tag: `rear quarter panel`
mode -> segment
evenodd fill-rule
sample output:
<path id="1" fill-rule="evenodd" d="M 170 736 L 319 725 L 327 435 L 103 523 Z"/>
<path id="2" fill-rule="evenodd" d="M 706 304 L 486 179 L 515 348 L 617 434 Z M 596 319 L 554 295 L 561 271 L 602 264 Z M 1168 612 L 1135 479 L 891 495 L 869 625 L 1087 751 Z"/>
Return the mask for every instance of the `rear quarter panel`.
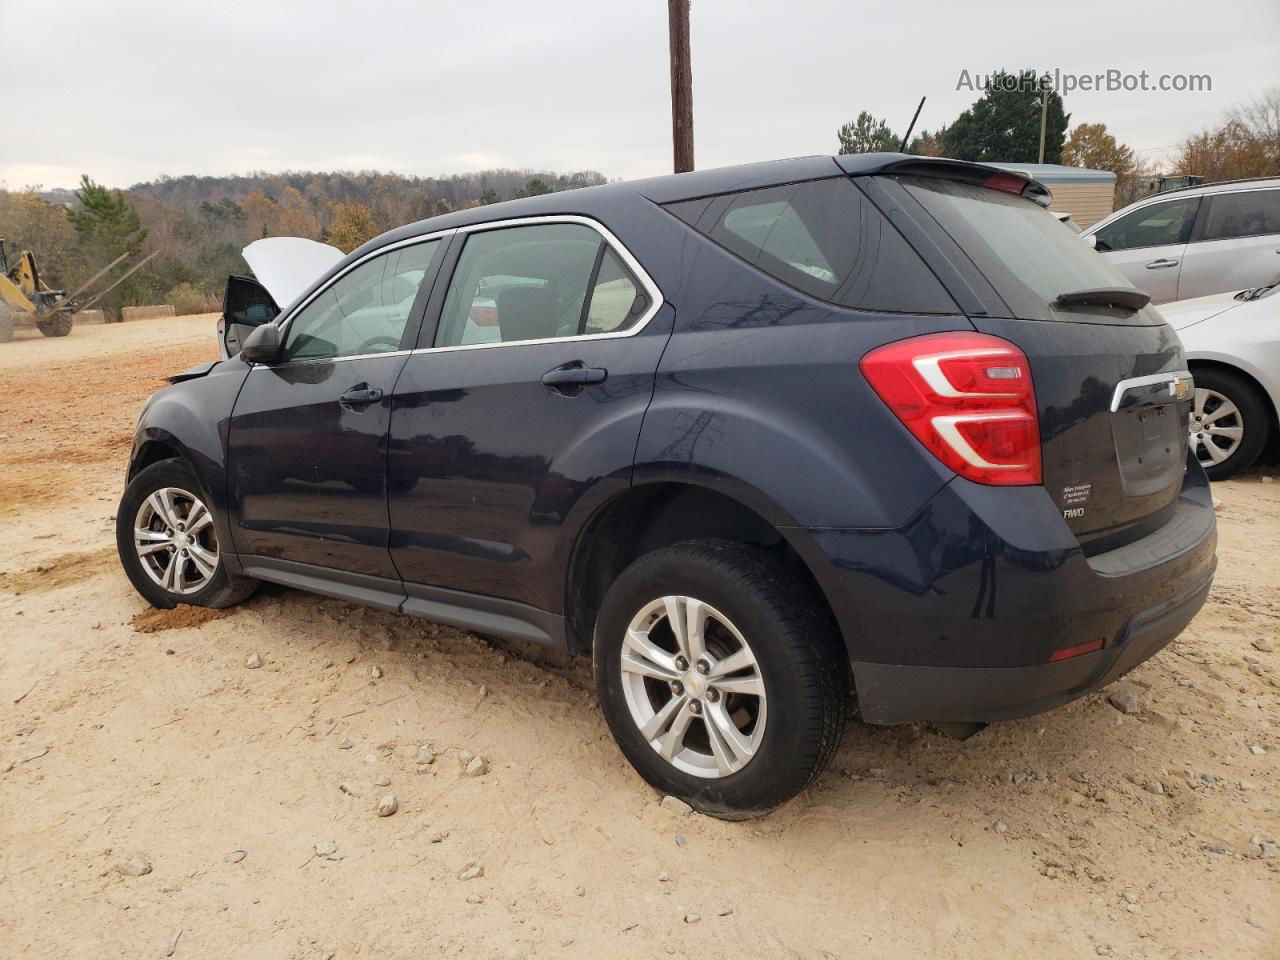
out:
<path id="1" fill-rule="evenodd" d="M 636 482 L 677 479 L 720 488 L 778 526 L 879 528 L 901 524 L 950 479 L 950 473 L 920 446 L 869 387 L 858 369 L 859 358 L 879 344 L 917 335 L 972 327 L 964 316 L 884 315 L 837 308 L 806 297 L 759 272 L 683 227 L 680 271 L 668 276 L 667 298 L 676 309 L 675 329 L 658 369 L 654 398 L 646 415 L 636 454 Z"/>

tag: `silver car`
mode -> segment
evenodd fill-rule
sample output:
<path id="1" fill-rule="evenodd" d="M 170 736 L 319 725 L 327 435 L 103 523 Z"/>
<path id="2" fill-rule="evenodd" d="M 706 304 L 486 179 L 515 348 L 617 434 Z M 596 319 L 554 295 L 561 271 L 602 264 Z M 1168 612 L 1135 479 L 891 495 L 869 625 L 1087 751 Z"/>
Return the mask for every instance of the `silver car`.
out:
<path id="1" fill-rule="evenodd" d="M 1190 444 L 1213 481 L 1224 479 L 1250 466 L 1265 449 L 1280 427 L 1280 283 L 1265 287 L 1181 301 L 1164 307 L 1159 311 L 1180 336 L 1196 388 L 1190 423 Z"/>
<path id="2" fill-rule="evenodd" d="M 1280 178 L 1215 183 L 1154 195 L 1123 208 L 1085 230 L 1081 235 L 1135 286 L 1150 295 L 1155 304 L 1262 286 L 1280 280 Z"/>

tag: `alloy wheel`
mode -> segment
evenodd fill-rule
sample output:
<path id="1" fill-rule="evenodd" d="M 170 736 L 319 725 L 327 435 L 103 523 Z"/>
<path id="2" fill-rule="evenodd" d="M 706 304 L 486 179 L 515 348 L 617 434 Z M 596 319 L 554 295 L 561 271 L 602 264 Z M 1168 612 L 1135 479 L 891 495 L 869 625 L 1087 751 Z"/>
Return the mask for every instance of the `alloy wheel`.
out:
<path id="1" fill-rule="evenodd" d="M 709 779 L 723 778 L 743 769 L 757 753 L 765 730 L 767 697 L 764 681 L 753 650 L 737 627 L 722 612 L 694 597 L 671 595 L 646 604 L 632 619 L 622 645 L 620 663 L 624 695 L 632 718 L 645 741 L 672 766 L 688 774 Z"/>
<path id="2" fill-rule="evenodd" d="M 165 487 L 156 490 L 144 499 L 138 510 L 134 525 L 134 547 L 141 565 L 151 579 L 165 590 L 176 595 L 194 594 L 207 586 L 217 571 L 219 556 L 212 514 L 200 499 L 186 490 L 174 487 Z"/>
<path id="3" fill-rule="evenodd" d="M 1226 396 L 1214 390 L 1196 387 L 1194 404 L 1189 423 L 1189 433 L 1190 445 L 1202 465 L 1209 466 L 1223 462 L 1233 455 L 1243 440 L 1245 426 L 1241 412 L 1235 403 Z"/>

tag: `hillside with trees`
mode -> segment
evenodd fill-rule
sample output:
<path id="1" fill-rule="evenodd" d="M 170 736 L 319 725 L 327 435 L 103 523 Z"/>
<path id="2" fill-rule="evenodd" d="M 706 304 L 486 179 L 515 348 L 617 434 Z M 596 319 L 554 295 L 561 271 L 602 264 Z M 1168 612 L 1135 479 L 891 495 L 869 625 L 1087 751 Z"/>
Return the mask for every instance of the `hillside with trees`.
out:
<path id="1" fill-rule="evenodd" d="M 44 278 L 54 288 L 72 289 L 121 253 L 139 254 L 159 250 L 161 254 L 109 295 L 103 305 L 111 312 L 131 304 L 172 303 L 180 313 L 216 309 L 228 274 L 249 272 L 239 252 L 251 241 L 268 236 L 300 236 L 331 243 L 347 252 L 392 227 L 459 209 L 521 197 L 606 183 L 606 177 L 592 170 L 566 174 L 525 170 L 492 170 L 435 178 L 408 177 L 390 173 L 358 172 L 257 174 L 227 177 L 194 176 L 168 177 L 115 191 L 84 177 L 77 191 L 0 191 L 0 233 L 10 251 L 34 250 Z"/>

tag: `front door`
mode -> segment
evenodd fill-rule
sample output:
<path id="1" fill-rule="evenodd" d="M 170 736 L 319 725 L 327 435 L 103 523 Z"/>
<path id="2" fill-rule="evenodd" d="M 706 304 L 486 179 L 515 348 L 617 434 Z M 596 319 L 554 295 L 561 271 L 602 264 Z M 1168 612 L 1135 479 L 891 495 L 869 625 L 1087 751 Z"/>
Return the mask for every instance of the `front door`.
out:
<path id="1" fill-rule="evenodd" d="M 1148 294 L 1156 304 L 1179 299 L 1178 282 L 1184 256 L 1200 202 L 1198 196 L 1159 202 L 1139 209 L 1095 232 L 1097 250 L 1137 288 Z"/>
<path id="2" fill-rule="evenodd" d="M 496 597 L 558 614 L 563 596 L 563 523 L 582 497 L 602 498 L 627 487 L 642 418 L 651 398 L 656 367 L 670 331 L 669 310 L 656 322 L 661 297 L 636 263 L 585 222 L 565 222 L 469 231 L 444 299 L 436 335 L 410 357 L 393 397 L 389 466 L 389 509 L 393 531 L 391 552 L 413 604 L 416 584 Z"/>
<path id="3" fill-rule="evenodd" d="M 229 428 L 228 449 L 230 509 L 236 548 L 247 564 L 254 557 L 267 564 L 302 563 L 378 577 L 396 578 L 387 548 L 386 443 L 392 390 L 406 360 L 429 292 L 432 259 L 439 253 L 439 238 L 399 246 L 357 262 L 283 321 L 283 345 L 279 362 L 254 366 L 237 400 Z"/>

